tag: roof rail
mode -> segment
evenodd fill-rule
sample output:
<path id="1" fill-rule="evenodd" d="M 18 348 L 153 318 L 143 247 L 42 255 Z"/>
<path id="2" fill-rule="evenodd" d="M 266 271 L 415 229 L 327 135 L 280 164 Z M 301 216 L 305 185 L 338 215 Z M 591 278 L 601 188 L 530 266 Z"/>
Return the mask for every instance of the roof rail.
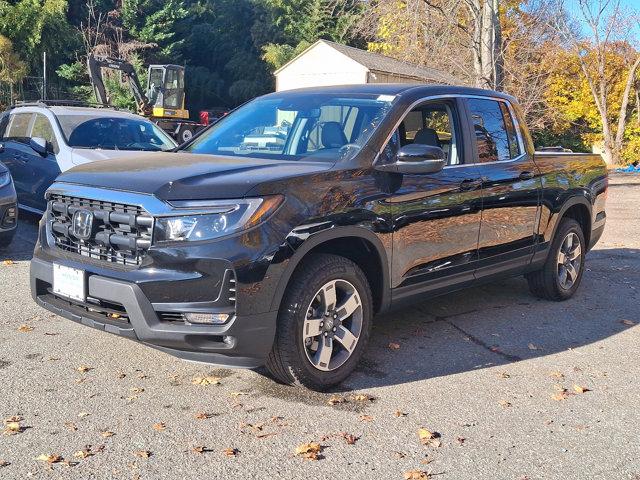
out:
<path id="1" fill-rule="evenodd" d="M 110 105 L 106 105 L 78 100 L 36 100 L 34 101 L 15 101 L 11 107 L 11 108 L 31 106 L 34 106 L 46 108 L 54 106 L 70 106 L 94 108 L 107 108 L 116 110 L 120 109 Z"/>

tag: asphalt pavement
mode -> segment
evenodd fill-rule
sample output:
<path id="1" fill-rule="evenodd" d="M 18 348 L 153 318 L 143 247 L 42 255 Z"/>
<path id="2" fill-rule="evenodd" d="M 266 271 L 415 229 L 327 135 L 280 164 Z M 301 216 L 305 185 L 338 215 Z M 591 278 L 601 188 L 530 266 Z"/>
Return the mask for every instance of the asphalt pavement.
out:
<path id="1" fill-rule="evenodd" d="M 640 479 L 640 176 L 613 176 L 608 201 L 608 225 L 603 239 L 589 255 L 583 283 L 575 298 L 560 304 L 533 299 L 521 277 L 451 294 L 378 318 L 365 360 L 355 375 L 333 394 L 312 393 L 278 385 L 260 372 L 222 369 L 182 361 L 136 343 L 72 323 L 37 307 L 28 294 L 29 263 L 36 230 L 34 218 L 22 218 L 17 238 L 9 250 L 0 252 L 0 415 L 4 422 L 0 436 L 0 479 L 46 478 L 83 479 L 137 478 L 152 479 L 250 479 L 401 479 L 410 473 L 416 478 L 469 479 Z M 296 455 L 296 447 L 302 447 L 311 453 Z"/>

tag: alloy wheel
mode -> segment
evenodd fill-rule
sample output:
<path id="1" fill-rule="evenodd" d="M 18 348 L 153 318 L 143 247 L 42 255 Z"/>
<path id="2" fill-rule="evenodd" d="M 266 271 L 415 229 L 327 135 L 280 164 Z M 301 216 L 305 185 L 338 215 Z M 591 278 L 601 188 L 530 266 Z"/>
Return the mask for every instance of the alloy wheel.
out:
<path id="1" fill-rule="evenodd" d="M 570 232 L 565 238 L 560 247 L 557 258 L 558 268 L 558 278 L 561 288 L 568 290 L 574 285 L 579 275 L 582 264 L 582 249 L 579 237 L 576 233 Z"/>
<path id="2" fill-rule="evenodd" d="M 318 291 L 309 305 L 303 327 L 302 342 L 307 358 L 316 369 L 323 371 L 333 371 L 340 367 L 350 358 L 358 343 L 363 328 L 363 309 L 359 293 L 353 284 L 345 280 L 339 279 L 328 282 Z"/>

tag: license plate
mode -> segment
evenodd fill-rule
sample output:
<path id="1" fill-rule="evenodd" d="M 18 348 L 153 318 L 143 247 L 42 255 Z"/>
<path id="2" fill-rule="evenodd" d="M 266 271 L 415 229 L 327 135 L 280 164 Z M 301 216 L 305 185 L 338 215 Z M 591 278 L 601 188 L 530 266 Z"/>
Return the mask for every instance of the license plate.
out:
<path id="1" fill-rule="evenodd" d="M 55 264 L 53 266 L 53 290 L 54 294 L 78 301 L 84 302 L 86 298 L 86 291 L 85 272 L 82 270 Z"/>

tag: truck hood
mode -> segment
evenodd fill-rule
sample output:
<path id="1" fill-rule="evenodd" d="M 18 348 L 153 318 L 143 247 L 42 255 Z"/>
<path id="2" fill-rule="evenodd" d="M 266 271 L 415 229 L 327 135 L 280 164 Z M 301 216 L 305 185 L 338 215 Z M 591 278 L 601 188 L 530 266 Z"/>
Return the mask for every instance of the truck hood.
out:
<path id="1" fill-rule="evenodd" d="M 315 173 L 330 169 L 332 164 L 326 163 L 295 161 L 280 161 L 183 153 L 164 153 L 154 152 L 123 158 L 84 164 L 73 168 L 61 174 L 56 181 L 94 187 L 150 194 L 164 200 L 195 200 L 236 198 L 243 197 L 256 186 L 266 182 Z"/>

